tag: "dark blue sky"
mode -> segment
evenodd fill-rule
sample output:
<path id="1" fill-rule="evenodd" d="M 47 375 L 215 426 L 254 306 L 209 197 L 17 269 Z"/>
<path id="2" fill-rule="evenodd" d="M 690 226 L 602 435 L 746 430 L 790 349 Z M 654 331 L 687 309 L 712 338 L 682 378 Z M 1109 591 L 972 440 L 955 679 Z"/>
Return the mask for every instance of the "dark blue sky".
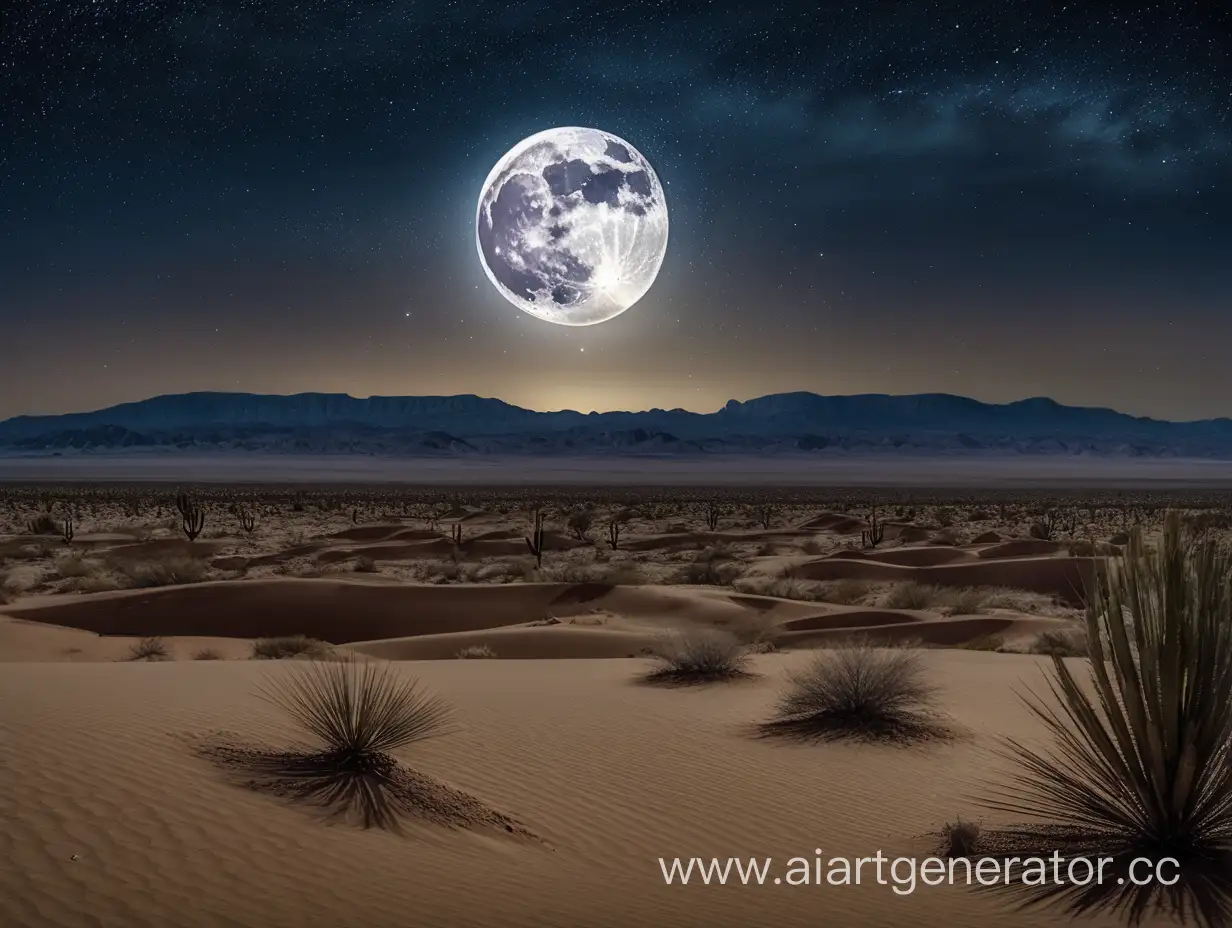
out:
<path id="1" fill-rule="evenodd" d="M 130 0 L 23 0 L 0 14 L 0 321 L 7 336 L 0 372 L 0 415 L 85 409 L 160 393 L 207 389 L 405 394 L 480 393 L 539 408 L 719 407 L 725 400 L 798 389 L 829 393 L 950 391 L 996 402 L 1034 395 L 1177 418 L 1232 414 L 1232 120 L 1232 17 L 1223 3 L 875 2 L 833 4 L 572 3 Z M 673 228 L 666 263 L 651 293 L 618 319 L 574 330 L 536 321 L 503 301 L 485 279 L 473 246 L 475 200 L 488 169 L 523 136 L 570 124 L 599 126 L 636 144 L 665 181 Z"/>

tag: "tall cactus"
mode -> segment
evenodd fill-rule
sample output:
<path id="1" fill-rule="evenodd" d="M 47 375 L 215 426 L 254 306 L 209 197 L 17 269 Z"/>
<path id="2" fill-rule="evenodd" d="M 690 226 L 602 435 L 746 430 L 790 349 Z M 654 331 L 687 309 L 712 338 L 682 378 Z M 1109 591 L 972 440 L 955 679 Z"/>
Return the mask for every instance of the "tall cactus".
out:
<path id="1" fill-rule="evenodd" d="M 873 507 L 870 519 L 870 528 L 861 532 L 862 543 L 865 548 L 875 548 L 884 539 L 885 529 L 884 524 L 878 520 L 876 507 Z"/>
<path id="2" fill-rule="evenodd" d="M 531 537 L 524 538 L 530 552 L 536 559 L 537 568 L 541 567 L 544 550 L 544 527 L 545 517 L 542 512 L 534 512 L 534 524 Z"/>
<path id="3" fill-rule="evenodd" d="M 203 529 L 205 518 L 205 511 L 196 505 L 194 501 L 185 493 L 177 494 L 176 503 L 177 507 L 182 517 L 182 530 L 190 542 L 194 542 Z"/>

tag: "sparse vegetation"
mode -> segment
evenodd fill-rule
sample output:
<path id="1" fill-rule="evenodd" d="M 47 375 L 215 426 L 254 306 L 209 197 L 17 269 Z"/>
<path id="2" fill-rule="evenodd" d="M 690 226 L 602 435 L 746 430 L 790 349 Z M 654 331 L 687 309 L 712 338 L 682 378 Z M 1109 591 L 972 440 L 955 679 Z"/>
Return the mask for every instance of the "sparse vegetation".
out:
<path id="1" fill-rule="evenodd" d="M 205 511 L 187 494 L 182 493 L 176 496 L 176 505 L 181 517 L 181 529 L 190 542 L 195 541 L 203 529 L 205 520 Z"/>
<path id="2" fill-rule="evenodd" d="M 486 645 L 473 645 L 465 647 L 456 652 L 455 658 L 460 659 L 494 659 L 498 656 L 492 648 Z"/>
<path id="3" fill-rule="evenodd" d="M 1079 912 L 1101 904 L 1124 905 L 1135 922 L 1155 907 L 1201 914 L 1207 919 L 1228 907 L 1232 845 L 1232 554 L 1214 543 L 1187 533 L 1177 512 L 1166 517 L 1162 539 L 1152 548 L 1136 528 L 1123 561 L 1110 561 L 1090 590 L 1085 622 L 1090 658 L 1083 682 L 1077 670 L 1054 653 L 1049 681 L 1050 698 L 1026 696 L 1028 707 L 1053 738 L 1049 749 L 1007 738 L 1005 754 L 1015 765 L 1015 780 L 987 802 L 993 808 L 1043 823 L 1004 831 L 1020 848 L 1061 848 L 1063 854 L 1111 857 L 1120 876 L 1134 858 L 1178 860 L 1179 881 L 1170 887 L 1157 883 L 1125 895 L 1126 878 L 1054 893 Z"/>
<path id="4" fill-rule="evenodd" d="M 343 661 L 303 665 L 270 678 L 259 690 L 259 696 L 285 713 L 320 745 L 313 752 L 274 754 L 252 759 L 250 767 L 278 781 L 296 798 L 312 801 L 338 815 L 355 814 L 363 826 L 396 829 L 398 814 L 415 804 L 415 796 L 407 793 L 408 779 L 392 753 L 429 738 L 445 735 L 452 730 L 452 710 L 438 697 L 426 693 L 415 680 L 403 678 L 388 665 L 373 662 Z"/>
<path id="5" fill-rule="evenodd" d="M 1065 629 L 1063 630 L 1047 630 L 1039 633 L 1035 638 L 1030 648 L 1031 653 L 1045 655 L 1063 657 L 1086 657 L 1089 653 L 1085 629 Z"/>
<path id="6" fill-rule="evenodd" d="M 885 596 L 884 607 L 892 609 L 917 610 L 929 609 L 939 598 L 939 590 L 933 586 L 921 584 L 914 581 L 905 581 L 895 584 Z"/>
<path id="7" fill-rule="evenodd" d="M 162 637 L 156 636 L 149 636 L 142 639 L 130 646 L 128 660 L 133 661 L 161 661 L 171 659 L 170 649 Z"/>
<path id="8" fill-rule="evenodd" d="M 544 550 L 544 526 L 545 518 L 544 513 L 537 511 L 533 514 L 533 526 L 531 536 L 525 538 L 528 549 L 535 559 L 537 568 L 541 568 Z"/>
<path id="9" fill-rule="evenodd" d="M 199 661 L 208 661 L 223 660 L 222 654 L 215 649 L 205 648 L 194 652 L 193 659 Z"/>
<path id="10" fill-rule="evenodd" d="M 116 560 L 113 566 L 134 587 L 143 588 L 196 583 L 204 580 L 208 570 L 208 565 L 204 559 L 183 555 L 172 555 L 160 559 L 133 562 L 124 560 Z"/>
<path id="11" fill-rule="evenodd" d="M 253 642 L 251 658 L 256 659 L 285 659 L 302 658 L 319 660 L 330 656 L 333 650 L 332 646 L 325 642 L 302 635 L 263 637 Z"/>
<path id="12" fill-rule="evenodd" d="M 947 736 L 949 730 L 932 708 L 937 689 L 926 682 L 919 653 L 903 649 L 878 649 L 862 643 L 853 643 L 817 652 L 808 666 L 789 674 L 787 689 L 780 699 L 773 718 L 762 726 L 763 733 L 821 740 L 857 740 L 909 743 Z"/>
<path id="13" fill-rule="evenodd" d="M 954 823 L 947 822 L 943 825 L 940 836 L 939 849 L 940 856 L 952 859 L 974 857 L 979 851 L 981 828 L 977 823 L 957 817 Z"/>
<path id="14" fill-rule="evenodd" d="M 653 649 L 652 656 L 659 666 L 646 675 L 646 680 L 653 683 L 683 685 L 700 684 L 733 680 L 748 676 L 749 648 L 734 635 L 720 629 L 700 628 L 678 633 L 662 641 Z"/>

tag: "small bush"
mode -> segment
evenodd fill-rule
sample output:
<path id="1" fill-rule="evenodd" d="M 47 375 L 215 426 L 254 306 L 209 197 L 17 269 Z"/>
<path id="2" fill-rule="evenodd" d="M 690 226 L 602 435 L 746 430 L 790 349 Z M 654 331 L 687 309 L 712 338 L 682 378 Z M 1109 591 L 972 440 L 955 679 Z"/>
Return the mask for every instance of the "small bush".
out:
<path id="1" fill-rule="evenodd" d="M 652 651 L 652 657 L 661 665 L 646 676 L 648 682 L 677 684 L 697 684 L 737 679 L 748 676 L 749 648 L 734 635 L 718 629 L 704 628 L 680 633 L 664 641 Z"/>
<path id="2" fill-rule="evenodd" d="M 211 661 L 223 659 L 221 653 L 213 649 L 206 648 L 199 650 L 193 654 L 193 659 L 200 661 Z"/>
<path id="3" fill-rule="evenodd" d="M 27 526 L 28 534 L 35 535 L 57 535 L 61 534 L 62 526 L 51 514 L 44 512 L 29 520 Z"/>
<path id="4" fill-rule="evenodd" d="M 326 657 L 332 652 L 332 646 L 326 642 L 311 638 L 303 635 L 263 637 L 253 641 L 251 659 L 280 659 L 297 658 L 318 659 Z"/>
<path id="5" fill-rule="evenodd" d="M 355 572 L 368 573 L 375 573 L 378 569 L 374 559 L 368 556 L 360 556 L 355 563 L 353 568 Z"/>
<path id="6" fill-rule="evenodd" d="M 209 567 L 204 559 L 187 556 L 173 556 L 162 559 L 143 562 L 119 561 L 115 567 L 129 580 L 132 586 L 140 588 L 148 588 L 202 582 Z"/>
<path id="7" fill-rule="evenodd" d="M 941 598 L 945 602 L 944 610 L 948 615 L 978 615 L 984 612 L 987 594 L 979 588 L 972 587 L 946 591 Z"/>
<path id="8" fill-rule="evenodd" d="M 966 858 L 976 856 L 978 851 L 981 832 L 980 826 L 976 822 L 963 821 L 960 816 L 954 823 L 946 822 L 941 831 L 939 852 L 941 856 L 948 858 Z"/>
<path id="9" fill-rule="evenodd" d="M 1037 654 L 1061 657 L 1086 657 L 1089 653 L 1088 643 L 1084 631 L 1079 629 L 1071 630 L 1046 630 L 1038 634 L 1032 643 L 1030 650 L 1032 654 Z"/>
<path id="10" fill-rule="evenodd" d="M 853 739 L 870 741 L 911 742 L 944 736 L 948 731 L 931 708 L 937 690 L 925 681 L 922 661 L 916 652 L 903 649 L 876 649 L 860 642 L 818 652 L 810 664 L 788 676 L 789 686 L 780 699 L 773 718 L 763 726 L 763 732 L 823 740 Z"/>
<path id="11" fill-rule="evenodd" d="M 460 659 L 493 659 L 497 657 L 496 652 L 487 645 L 472 645 L 463 648 L 456 652 L 455 658 Z"/>
<path id="12" fill-rule="evenodd" d="M 78 579 L 87 577 L 98 567 L 96 563 L 86 561 L 79 552 L 70 552 L 56 559 L 55 568 L 57 575 L 63 579 Z"/>
<path id="13" fill-rule="evenodd" d="M 171 655 L 168 647 L 163 638 L 156 636 L 149 636 L 141 639 L 130 647 L 128 661 L 161 661 L 170 659 Z"/>
<path id="14" fill-rule="evenodd" d="M 867 596 L 872 586 L 870 582 L 866 580 L 853 578 L 843 578 L 825 583 L 817 598 L 825 602 L 842 605 L 851 605 L 859 603 Z"/>
<path id="15" fill-rule="evenodd" d="M 1005 648 L 1005 640 L 1002 635 L 991 633 L 977 637 L 958 646 L 961 650 L 992 652 L 1003 652 Z"/>
<path id="16" fill-rule="evenodd" d="M 897 584 L 887 593 L 884 604 L 887 609 L 922 610 L 930 608 L 938 598 L 938 590 L 934 586 L 920 584 L 914 581 L 904 581 Z"/>
<path id="17" fill-rule="evenodd" d="M 708 585 L 729 586 L 745 571 L 743 565 L 736 561 L 729 548 L 722 545 L 705 549 L 697 554 L 693 562 L 685 565 L 679 571 L 677 582 L 690 585 Z"/>

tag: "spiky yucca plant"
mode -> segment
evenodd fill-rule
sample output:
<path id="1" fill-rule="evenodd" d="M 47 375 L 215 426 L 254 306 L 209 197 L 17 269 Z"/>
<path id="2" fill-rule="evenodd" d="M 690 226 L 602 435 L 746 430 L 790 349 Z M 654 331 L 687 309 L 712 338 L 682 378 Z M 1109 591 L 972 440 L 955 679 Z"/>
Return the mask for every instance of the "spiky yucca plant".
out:
<path id="1" fill-rule="evenodd" d="M 1006 753 L 1016 763 L 1017 780 L 987 803 L 993 807 L 1053 824 L 1020 832 L 1080 854 L 1108 855 L 1126 864 L 1135 857 L 1174 858 L 1181 862 L 1182 882 L 1173 887 L 1135 888 L 1126 880 L 1068 893 L 1075 910 L 1108 902 L 1127 906 L 1135 920 L 1156 903 L 1167 904 L 1183 916 L 1190 911 L 1212 925 L 1226 923 L 1232 834 L 1232 558 L 1210 541 L 1187 534 L 1177 513 L 1168 514 L 1160 544 L 1149 547 L 1135 528 L 1122 561 L 1110 560 L 1091 582 L 1086 613 L 1089 687 L 1079 680 L 1080 673 L 1054 654 L 1049 682 L 1056 706 L 1030 693 L 1024 699 L 1053 739 L 1052 749 L 1042 751 L 1010 738 Z"/>
<path id="2" fill-rule="evenodd" d="M 452 730 L 450 709 L 440 698 L 426 694 L 415 681 L 402 678 L 384 664 L 352 660 L 291 665 L 261 688 L 257 695 L 283 710 L 319 742 L 314 750 L 264 754 L 246 759 L 246 768 L 285 795 L 315 803 L 336 815 L 356 814 L 363 826 L 397 830 L 399 813 L 415 807 L 414 783 L 390 752 Z"/>
<path id="3" fill-rule="evenodd" d="M 259 695 L 291 716 L 306 731 L 318 739 L 328 757 L 340 766 L 362 768 L 382 755 L 450 730 L 451 709 L 439 698 L 425 693 L 417 682 L 394 674 L 388 664 L 355 660 L 297 664 L 291 672 L 275 676 L 259 690 Z"/>

